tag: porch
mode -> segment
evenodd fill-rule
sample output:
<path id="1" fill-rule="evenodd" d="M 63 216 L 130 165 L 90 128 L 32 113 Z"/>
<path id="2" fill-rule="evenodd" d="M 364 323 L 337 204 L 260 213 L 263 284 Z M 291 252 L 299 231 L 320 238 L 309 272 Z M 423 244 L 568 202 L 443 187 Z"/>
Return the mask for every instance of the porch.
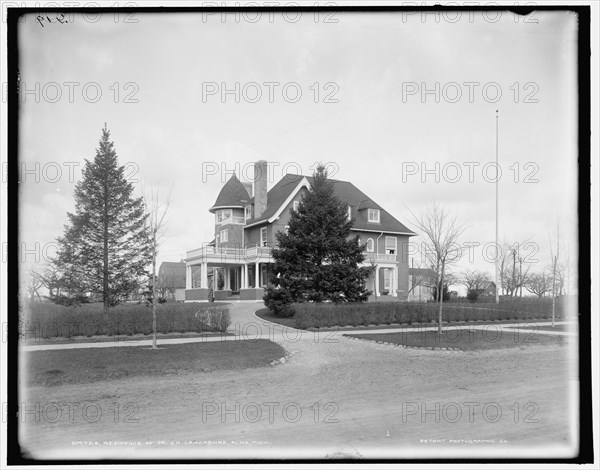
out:
<path id="1" fill-rule="evenodd" d="M 273 261 L 270 247 L 253 247 L 241 248 L 207 245 L 200 248 L 188 251 L 184 260 L 186 264 L 186 280 L 185 301 L 208 301 L 211 289 L 216 300 L 224 300 L 239 295 L 239 300 L 261 300 L 269 283 L 270 271 Z M 398 297 L 399 291 L 397 255 L 368 252 L 362 266 L 374 266 L 375 270 L 369 277 L 367 284 L 368 289 L 373 291 L 376 296 L 388 295 L 392 297 Z"/>
<path id="2" fill-rule="evenodd" d="M 270 248 L 262 247 L 253 247 L 241 248 L 207 245 L 200 248 L 188 251 L 184 260 L 186 264 L 186 280 L 185 301 L 208 301 L 211 289 L 215 300 L 224 300 L 239 296 L 239 300 L 262 300 L 270 273 L 269 268 L 272 260 Z"/>

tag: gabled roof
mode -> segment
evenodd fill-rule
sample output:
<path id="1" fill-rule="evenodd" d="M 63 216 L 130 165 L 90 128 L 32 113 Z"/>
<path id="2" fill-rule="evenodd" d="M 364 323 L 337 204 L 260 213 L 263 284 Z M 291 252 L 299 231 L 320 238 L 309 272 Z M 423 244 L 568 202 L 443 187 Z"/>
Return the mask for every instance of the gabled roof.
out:
<path id="1" fill-rule="evenodd" d="M 166 261 L 161 263 L 159 268 L 158 273 L 159 278 L 172 278 L 183 279 L 183 284 L 185 287 L 186 264 L 183 262 L 170 262 Z"/>
<path id="2" fill-rule="evenodd" d="M 391 232 L 412 235 L 418 235 L 400 222 L 350 182 L 331 179 L 329 181 L 333 184 L 334 194 L 338 199 L 349 204 L 351 208 L 351 215 L 354 220 L 353 229 L 358 230 L 378 232 Z M 247 220 L 247 226 L 268 222 L 280 211 L 281 207 L 297 188 L 305 177 L 309 185 L 313 183 L 313 178 L 294 174 L 287 174 L 267 193 L 267 208 L 260 218 Z M 380 224 L 368 223 L 368 208 L 380 210 Z"/>
<path id="3" fill-rule="evenodd" d="M 251 199 L 246 189 L 235 174 L 226 182 L 226 183 L 221 190 L 214 204 L 209 210 L 211 212 L 221 208 L 242 208 L 249 203 Z"/>

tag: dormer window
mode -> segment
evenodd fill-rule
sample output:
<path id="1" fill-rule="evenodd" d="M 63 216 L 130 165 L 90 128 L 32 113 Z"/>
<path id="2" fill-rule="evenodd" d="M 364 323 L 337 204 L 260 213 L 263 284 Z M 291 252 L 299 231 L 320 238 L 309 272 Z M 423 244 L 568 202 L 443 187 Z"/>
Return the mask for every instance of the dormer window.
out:
<path id="1" fill-rule="evenodd" d="M 251 205 L 247 205 L 246 207 L 245 205 L 245 219 L 250 219 L 251 217 L 252 210 L 251 209 Z"/>
<path id="2" fill-rule="evenodd" d="M 380 210 L 378 209 L 368 209 L 368 222 L 371 223 L 380 223 Z"/>

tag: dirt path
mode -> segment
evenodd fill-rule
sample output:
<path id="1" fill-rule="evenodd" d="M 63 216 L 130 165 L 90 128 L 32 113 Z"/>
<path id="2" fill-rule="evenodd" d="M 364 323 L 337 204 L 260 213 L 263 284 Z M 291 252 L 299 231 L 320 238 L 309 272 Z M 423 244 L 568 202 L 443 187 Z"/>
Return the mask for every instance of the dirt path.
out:
<path id="1" fill-rule="evenodd" d="M 347 338 L 338 333 L 309 333 L 274 325 L 252 315 L 262 305 L 242 303 L 231 305 L 232 333 L 266 336 L 282 345 L 290 354 L 286 362 L 273 367 L 235 371 L 118 380 L 92 384 L 30 389 L 24 398 L 29 413 L 21 416 L 24 423 L 21 441 L 35 457 L 50 458 L 54 456 L 88 458 L 130 456 L 141 458 L 167 455 L 173 458 L 277 458 L 350 457 L 391 458 L 445 455 L 567 456 L 572 441 L 569 417 L 575 416 L 573 393 L 577 393 L 577 363 L 568 350 L 575 342 L 572 338 L 563 346 L 453 353 L 449 352 L 411 350 Z M 69 408 L 64 403 L 79 403 Z"/>

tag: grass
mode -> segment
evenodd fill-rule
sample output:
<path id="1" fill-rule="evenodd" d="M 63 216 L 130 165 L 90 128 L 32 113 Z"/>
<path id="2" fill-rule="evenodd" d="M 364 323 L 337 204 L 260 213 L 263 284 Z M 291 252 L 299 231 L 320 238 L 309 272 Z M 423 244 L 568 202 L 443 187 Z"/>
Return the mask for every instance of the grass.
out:
<path id="1" fill-rule="evenodd" d="M 558 324 L 553 327 L 550 325 L 541 325 L 529 324 L 522 326 L 516 328 L 524 330 L 547 331 L 570 332 L 576 332 L 578 328 L 576 324 L 572 323 L 565 324 Z"/>
<path id="2" fill-rule="evenodd" d="M 409 326 L 409 325 L 405 323 L 391 323 L 393 324 L 377 325 L 377 324 L 366 326 L 346 326 L 342 327 L 338 326 L 318 328 L 309 328 L 308 331 L 342 331 L 346 330 L 350 331 L 358 329 L 366 331 L 369 330 L 377 330 L 396 329 Z M 517 324 L 530 325 L 535 325 L 537 322 L 530 320 L 498 320 L 476 321 L 459 321 L 450 323 L 444 320 L 443 323 L 444 328 L 448 326 L 463 326 L 467 327 L 481 325 L 490 325 L 494 324 L 501 325 L 512 325 Z M 410 326 L 419 327 L 432 327 L 437 326 L 437 322 L 432 322 L 423 324 L 413 323 Z"/>
<path id="3" fill-rule="evenodd" d="M 126 304 L 111 308 L 105 316 L 100 305 L 63 306 L 50 303 L 28 303 L 23 308 L 20 318 L 20 334 L 23 341 L 38 341 L 53 338 L 63 338 L 103 336 L 131 336 L 137 334 L 152 334 L 152 309 L 144 304 Z M 188 333 L 225 332 L 230 322 L 227 304 L 169 303 L 157 306 L 157 331 L 164 334 L 171 333 Z"/>
<path id="4" fill-rule="evenodd" d="M 78 337 L 65 338 L 63 337 L 55 337 L 47 339 L 40 338 L 35 340 L 30 339 L 24 343 L 28 345 L 34 344 L 36 345 L 53 344 L 88 343 L 115 342 L 134 342 L 144 340 L 148 340 L 152 338 L 152 333 L 145 334 L 102 336 Z M 234 333 L 224 332 L 206 332 L 198 333 L 194 332 L 180 333 L 163 333 L 157 332 L 157 340 L 166 339 L 191 338 L 204 337 L 213 337 L 234 336 Z"/>
<path id="5" fill-rule="evenodd" d="M 161 346 L 157 351 L 146 347 L 120 347 L 58 350 L 26 352 L 25 357 L 25 375 L 30 386 L 54 386 L 70 383 L 79 384 L 106 381 L 127 377 L 176 375 L 184 373 L 204 372 L 261 367 L 285 355 L 285 351 L 280 345 L 265 339 L 251 341 L 235 341 L 181 344 Z"/>
<path id="6" fill-rule="evenodd" d="M 378 302 L 335 304 L 317 303 L 294 304 L 294 326 L 301 329 L 343 326 L 355 326 L 406 324 L 424 324 L 437 322 L 439 305 L 433 303 L 397 302 Z M 443 321 L 451 323 L 470 321 L 512 321 L 539 320 L 551 318 L 551 303 L 546 301 L 528 300 L 523 299 L 518 301 L 504 301 L 499 304 L 445 304 L 443 311 Z M 557 302 L 556 320 L 564 319 L 565 310 L 561 302 Z"/>
<path id="7" fill-rule="evenodd" d="M 385 342 L 412 347 L 427 348 L 450 348 L 465 351 L 495 349 L 520 347 L 521 348 L 534 345 L 563 345 L 566 339 L 562 336 L 540 335 L 533 331 L 526 334 L 522 332 L 501 330 L 491 328 L 486 330 L 480 329 L 465 329 L 445 330 L 441 336 L 435 331 L 411 331 L 395 333 L 344 335 L 351 337 L 374 341 Z"/>

